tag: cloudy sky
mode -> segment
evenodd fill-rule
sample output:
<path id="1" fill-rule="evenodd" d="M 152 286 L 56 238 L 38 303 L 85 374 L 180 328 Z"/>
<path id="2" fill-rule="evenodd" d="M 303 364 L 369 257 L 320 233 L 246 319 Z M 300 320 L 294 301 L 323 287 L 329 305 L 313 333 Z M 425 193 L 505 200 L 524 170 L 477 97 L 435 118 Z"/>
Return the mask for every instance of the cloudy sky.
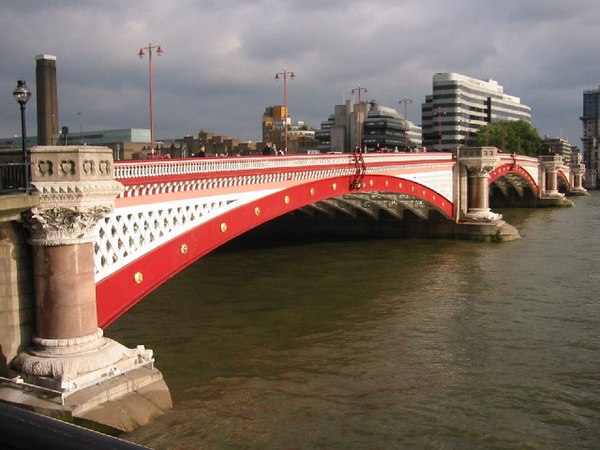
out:
<path id="1" fill-rule="evenodd" d="M 20 134 L 19 109 L 11 94 L 18 79 L 25 79 L 35 94 L 35 55 L 46 53 L 57 57 L 60 126 L 68 125 L 72 132 L 120 128 L 149 128 L 148 87 L 148 59 L 140 60 L 136 53 L 150 42 L 163 46 L 164 55 L 153 58 L 156 138 L 174 138 L 204 130 L 244 140 L 260 140 L 260 119 L 266 106 L 283 103 L 283 85 L 274 76 L 285 69 L 295 71 L 296 79 L 288 82 L 288 102 L 293 120 L 303 120 L 316 128 L 359 85 L 369 90 L 363 96 L 404 112 L 398 101 L 406 96 L 414 101 L 408 110 L 409 119 L 420 124 L 421 104 L 432 89 L 432 75 L 438 72 L 455 72 L 481 79 L 493 78 L 532 109 L 532 122 L 541 135 L 561 136 L 580 146 L 583 90 L 596 89 L 600 83 L 600 0 L 171 0 L 2 0 L 0 23 L 0 138 Z M 29 134 L 37 134 L 34 96 L 27 108 Z"/>

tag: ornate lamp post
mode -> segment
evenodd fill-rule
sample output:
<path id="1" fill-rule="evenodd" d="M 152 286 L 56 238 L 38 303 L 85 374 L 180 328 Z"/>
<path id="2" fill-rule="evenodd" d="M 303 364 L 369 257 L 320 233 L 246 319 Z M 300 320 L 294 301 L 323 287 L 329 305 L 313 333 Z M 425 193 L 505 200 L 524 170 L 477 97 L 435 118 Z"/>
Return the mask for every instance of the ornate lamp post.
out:
<path id="1" fill-rule="evenodd" d="M 361 102 L 362 104 L 361 97 L 361 93 L 363 92 L 367 93 L 367 89 L 359 85 L 357 88 L 352 89 L 351 94 L 358 94 L 358 107 L 357 124 L 358 140 L 359 152 L 363 152 L 362 143 L 362 131 Z"/>
<path id="2" fill-rule="evenodd" d="M 149 42 L 148 46 L 140 48 L 138 55 L 142 60 L 145 55 L 145 49 L 148 53 L 149 59 L 149 99 L 150 121 L 151 145 L 151 154 L 154 158 L 154 129 L 153 106 L 153 87 L 152 64 L 152 54 L 155 49 L 158 56 L 162 55 L 163 51 L 162 47 L 158 45 L 153 46 L 151 42 Z"/>
<path id="3" fill-rule="evenodd" d="M 279 80 L 280 77 L 283 77 L 284 102 L 285 113 L 284 122 L 284 151 L 287 155 L 288 145 L 288 119 L 289 117 L 287 99 L 287 81 L 288 75 L 292 81 L 295 77 L 295 73 L 290 71 L 284 68 L 283 72 L 279 72 L 275 74 L 275 79 Z"/>
<path id="4" fill-rule="evenodd" d="M 407 112 L 407 108 L 408 104 L 412 104 L 412 99 L 405 97 L 399 101 L 400 104 L 404 103 L 404 117 L 406 126 L 405 133 L 405 151 L 408 151 L 408 138 L 409 124 Z"/>
<path id="5" fill-rule="evenodd" d="M 25 110 L 25 106 L 31 95 L 31 93 L 24 80 L 18 80 L 17 85 L 13 92 L 13 96 L 20 106 L 21 118 L 22 144 L 22 158 L 24 169 L 24 175 L 25 189 L 28 193 L 29 187 L 29 169 L 28 164 L 29 160 L 27 155 L 26 144 L 26 133 Z"/>

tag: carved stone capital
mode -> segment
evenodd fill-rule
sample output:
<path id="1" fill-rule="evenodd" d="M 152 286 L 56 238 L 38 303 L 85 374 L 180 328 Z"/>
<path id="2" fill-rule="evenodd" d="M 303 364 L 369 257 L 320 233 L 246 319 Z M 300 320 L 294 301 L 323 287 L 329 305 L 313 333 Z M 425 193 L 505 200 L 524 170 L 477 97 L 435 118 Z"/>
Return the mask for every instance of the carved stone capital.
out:
<path id="1" fill-rule="evenodd" d="M 541 161 L 542 165 L 546 171 L 551 172 L 557 172 L 561 168 L 563 164 L 563 158 L 559 155 L 541 155 Z"/>
<path id="2" fill-rule="evenodd" d="M 35 245 L 52 246 L 78 244 L 95 241 L 95 227 L 98 221 L 111 211 L 111 207 L 101 205 L 84 208 L 51 207 L 47 208 L 37 207 L 23 214 L 24 224 L 30 231 L 31 235 L 30 244 Z"/>
<path id="3" fill-rule="evenodd" d="M 23 219 L 31 234 L 30 244 L 49 246 L 77 244 L 95 241 L 95 227 L 98 221 L 114 208 L 116 198 L 123 189 L 123 185 L 114 180 L 112 152 L 108 147 L 48 146 L 32 147 L 31 153 L 32 161 L 32 182 L 39 194 L 39 206 L 23 214 Z"/>
<path id="4" fill-rule="evenodd" d="M 466 168 L 470 176 L 478 177 L 489 176 L 489 174 L 497 165 L 499 161 L 496 147 L 466 147 L 460 149 L 458 153 L 458 157 L 460 164 Z"/>

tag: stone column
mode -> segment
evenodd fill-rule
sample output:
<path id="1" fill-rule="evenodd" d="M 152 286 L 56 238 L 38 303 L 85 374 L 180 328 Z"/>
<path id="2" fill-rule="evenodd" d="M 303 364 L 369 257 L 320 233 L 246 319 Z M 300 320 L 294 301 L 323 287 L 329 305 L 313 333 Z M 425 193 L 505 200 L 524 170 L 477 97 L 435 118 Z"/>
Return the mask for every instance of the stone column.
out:
<path id="1" fill-rule="evenodd" d="M 501 215 L 491 212 L 489 205 L 489 175 L 498 163 L 497 149 L 494 147 L 464 147 L 460 149 L 459 158 L 459 163 L 466 168 L 468 175 L 468 189 L 467 202 L 468 202 L 466 215 L 466 219 L 491 221 L 500 219 Z"/>
<path id="2" fill-rule="evenodd" d="M 32 148 L 32 182 L 40 194 L 40 204 L 22 215 L 31 236 L 29 242 L 33 248 L 36 331 L 32 346 L 15 358 L 12 366 L 34 383 L 67 390 L 85 383 L 77 378 L 94 379 L 94 373 L 125 359 L 136 357 L 135 352 L 103 336 L 97 320 L 94 257 L 95 227 L 98 221 L 114 208 L 115 200 L 123 185 L 114 180 L 112 151 L 105 147 L 91 147 L 45 146 Z"/>
<path id="3" fill-rule="evenodd" d="M 574 193 L 587 193 L 587 190 L 583 186 L 583 176 L 585 173 L 585 164 L 580 162 L 576 163 L 572 163 L 570 167 L 570 176 L 571 188 Z"/>
<path id="4" fill-rule="evenodd" d="M 545 155 L 541 157 L 541 163 L 543 171 L 545 175 L 544 177 L 545 181 L 542 185 L 541 197 L 558 197 L 563 195 L 558 192 L 558 170 L 562 167 L 563 163 L 562 157 L 559 155 Z"/>

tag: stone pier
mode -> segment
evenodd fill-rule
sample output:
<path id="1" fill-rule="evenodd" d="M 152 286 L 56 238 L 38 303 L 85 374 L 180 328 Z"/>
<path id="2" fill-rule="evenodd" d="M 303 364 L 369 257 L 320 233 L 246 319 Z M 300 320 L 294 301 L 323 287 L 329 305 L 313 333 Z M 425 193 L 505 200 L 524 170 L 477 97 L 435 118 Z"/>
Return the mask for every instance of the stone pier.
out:
<path id="1" fill-rule="evenodd" d="M 570 174 L 571 194 L 578 196 L 585 195 L 589 195 L 589 194 L 583 185 L 583 179 L 585 172 L 585 165 L 582 161 L 581 153 L 574 154 L 570 166 Z"/>
<path id="2" fill-rule="evenodd" d="M 497 241 L 509 241 L 521 237 L 514 227 L 502 220 L 502 215 L 492 212 L 489 206 L 489 182 L 490 172 L 499 164 L 498 149 L 494 147 L 464 147 L 457 150 L 456 155 L 458 162 L 458 180 L 455 184 L 460 191 L 458 196 L 463 202 L 457 206 L 457 225 L 463 229 L 462 233 L 475 239 Z M 466 186 L 466 196 L 464 191 Z"/>
<path id="3" fill-rule="evenodd" d="M 574 205 L 572 201 L 568 200 L 565 195 L 558 190 L 558 172 L 564 163 L 561 155 L 543 155 L 541 158 L 540 183 L 539 181 L 540 191 L 539 206 L 546 207 L 570 207 Z"/>
<path id="4" fill-rule="evenodd" d="M 35 328 L 31 342 L 11 362 L 11 383 L 2 383 L 0 390 L 0 399 L 30 407 L 39 412 L 89 420 L 120 430 L 129 430 L 146 423 L 157 413 L 172 406 L 169 391 L 160 373 L 154 366 L 153 352 L 140 345 L 132 349 L 104 336 L 103 330 L 98 328 L 94 262 L 95 224 L 113 209 L 115 199 L 123 187 L 114 179 L 111 149 L 104 147 L 57 147 L 45 146 L 32 148 L 32 182 L 39 194 L 39 205 L 23 213 L 23 221 L 30 234 L 29 243 L 32 249 Z"/>

